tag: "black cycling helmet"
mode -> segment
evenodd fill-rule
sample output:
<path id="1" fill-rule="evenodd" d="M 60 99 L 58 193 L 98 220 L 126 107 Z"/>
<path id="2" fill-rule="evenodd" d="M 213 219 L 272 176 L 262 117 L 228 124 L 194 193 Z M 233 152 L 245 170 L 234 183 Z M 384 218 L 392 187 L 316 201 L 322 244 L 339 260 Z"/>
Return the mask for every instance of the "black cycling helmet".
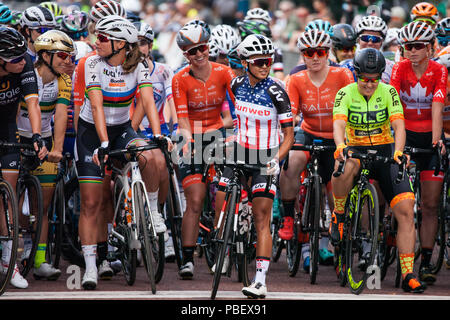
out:
<path id="1" fill-rule="evenodd" d="M 337 24 L 333 26 L 333 34 L 331 37 L 332 43 L 334 48 L 338 49 L 352 47 L 356 45 L 356 34 L 354 29 L 351 25 L 342 23 L 341 24 Z"/>
<path id="2" fill-rule="evenodd" d="M 4 26 L 0 26 L 0 35 L 1 33 L 0 42 L 0 57 L 6 61 L 8 61 L 21 56 L 25 54 L 27 50 L 27 43 L 24 37 L 20 32 L 13 28 Z"/>
<path id="3" fill-rule="evenodd" d="M 356 54 L 353 60 L 354 68 L 357 74 L 367 73 L 370 74 L 381 74 L 385 69 L 386 63 L 384 55 L 380 51 L 373 48 L 364 48 L 366 49 L 359 50 Z"/>
<path id="4" fill-rule="evenodd" d="M 270 28 L 267 24 L 258 21 L 252 20 L 246 20 L 238 22 L 237 21 L 237 25 L 241 38 L 243 39 L 249 35 L 254 34 L 260 34 L 265 36 L 269 38 L 273 37 L 272 36 Z"/>

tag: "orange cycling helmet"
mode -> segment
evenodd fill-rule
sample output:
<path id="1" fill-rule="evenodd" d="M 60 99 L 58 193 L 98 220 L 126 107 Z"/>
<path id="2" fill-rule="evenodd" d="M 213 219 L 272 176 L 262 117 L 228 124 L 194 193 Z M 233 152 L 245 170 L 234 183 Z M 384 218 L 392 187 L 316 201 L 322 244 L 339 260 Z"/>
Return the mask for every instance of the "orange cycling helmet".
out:
<path id="1" fill-rule="evenodd" d="M 411 13 L 411 18 L 413 21 L 420 18 L 428 18 L 432 20 L 436 23 L 439 19 L 439 13 L 437 9 L 433 4 L 426 2 L 422 2 L 417 4 L 412 8 Z"/>

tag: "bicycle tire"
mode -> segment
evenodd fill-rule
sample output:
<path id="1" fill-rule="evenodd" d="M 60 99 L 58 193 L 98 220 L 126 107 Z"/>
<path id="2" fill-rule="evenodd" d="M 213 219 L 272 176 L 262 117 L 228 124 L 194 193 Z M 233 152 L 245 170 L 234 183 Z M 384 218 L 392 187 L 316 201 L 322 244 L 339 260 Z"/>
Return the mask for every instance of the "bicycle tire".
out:
<path id="1" fill-rule="evenodd" d="M 177 195 L 173 179 L 169 177 L 169 190 L 166 203 L 166 214 L 170 227 L 173 245 L 174 247 L 175 259 L 179 270 L 182 263 L 182 245 L 181 241 L 182 219 L 182 214 Z"/>
<path id="2" fill-rule="evenodd" d="M 446 233 L 445 229 L 447 208 L 446 197 L 446 191 L 445 189 L 440 200 L 440 205 L 438 213 L 438 228 L 436 233 L 436 237 L 434 249 L 436 251 L 437 249 L 437 257 L 436 261 L 431 261 L 432 268 L 431 269 L 431 273 L 436 275 L 440 270 L 442 266 L 444 258 L 444 254 L 446 247 Z"/>
<path id="3" fill-rule="evenodd" d="M 199 233 L 203 234 L 201 242 L 201 247 L 204 254 L 207 265 L 212 274 L 212 268 L 214 264 L 215 260 L 215 252 L 216 248 L 214 242 L 213 243 L 212 238 L 214 227 L 214 218 L 209 212 L 203 211 L 199 221 L 211 231 L 208 232 L 207 230 L 201 229 Z"/>
<path id="4" fill-rule="evenodd" d="M 11 241 L 11 253 L 8 267 L 6 272 L 0 272 L 0 296 L 4 293 L 11 279 L 15 266 L 19 238 L 18 205 L 14 190 L 8 182 L 4 180 L 0 180 L 0 200 L 3 207 L 3 212 L 5 213 L 1 218 L 5 218 L 4 222 L 9 234 L 0 237 L 1 241 Z M 7 206 L 8 210 L 4 210 Z M 2 246 L 2 251 L 5 249 Z M 4 271 L 4 266 L 1 267 Z M 2 256 L 3 252 L 1 252 Z"/>
<path id="5" fill-rule="evenodd" d="M 379 215 L 379 205 L 376 188 L 371 184 L 367 184 L 366 188 L 362 190 L 360 194 L 361 196 L 356 212 L 353 212 L 350 218 L 350 227 L 346 239 L 346 257 L 347 275 L 350 291 L 354 294 L 360 294 L 365 287 L 368 276 L 367 270 L 356 271 L 360 268 L 355 260 L 355 256 L 359 260 L 359 254 L 362 249 L 362 242 L 366 239 L 370 245 L 370 249 L 366 267 L 374 265 L 378 239 Z M 365 203 L 367 203 L 367 210 L 369 225 L 369 229 L 367 233 L 362 232 L 362 220 L 363 208 Z"/>
<path id="6" fill-rule="evenodd" d="M 215 239 L 217 241 L 216 246 L 217 249 L 215 267 L 216 272 L 214 273 L 212 289 L 211 294 L 211 299 L 215 299 L 219 285 L 222 273 L 221 271 L 223 267 L 224 262 L 228 247 L 228 242 L 231 237 L 232 229 L 236 206 L 237 193 L 237 186 L 234 186 L 229 197 L 225 196 L 228 201 L 226 211 L 225 223 L 225 227 L 220 231 L 215 234 L 219 237 Z"/>
<path id="7" fill-rule="evenodd" d="M 278 235 L 278 231 L 280 227 L 281 221 L 281 219 L 277 219 L 271 222 L 272 246 L 272 261 L 277 263 L 282 253 L 282 249 L 284 248 L 284 242 Z"/>
<path id="8" fill-rule="evenodd" d="M 298 221 L 298 218 L 294 218 L 293 236 L 291 240 L 285 240 L 286 248 L 286 258 L 288 270 L 288 275 L 291 277 L 295 277 L 298 271 L 300 263 L 302 243 L 299 240 L 298 235 L 300 231 L 300 221 Z"/>
<path id="9" fill-rule="evenodd" d="M 117 247 L 116 255 L 122 263 L 122 269 L 126 282 L 130 286 L 134 284 L 136 278 L 137 256 L 137 249 L 132 249 L 130 244 L 131 240 L 131 231 L 127 224 L 124 204 L 125 198 L 121 176 L 116 176 L 113 191 L 113 198 L 115 211 L 118 210 L 115 214 L 115 231 L 124 237 L 124 242 L 118 241 L 111 244 Z"/>
<path id="10" fill-rule="evenodd" d="M 150 233 L 149 226 L 150 214 L 151 214 L 148 209 L 146 213 L 144 202 L 145 195 L 140 184 L 134 184 L 133 203 L 136 211 L 135 215 L 138 221 L 137 221 L 139 233 L 138 236 L 141 246 L 142 257 L 147 276 L 150 282 L 150 287 L 153 294 L 157 293 L 156 292 L 155 267 L 153 259 L 153 244 Z"/>
<path id="11" fill-rule="evenodd" d="M 62 179 L 56 183 L 55 190 L 52 198 L 52 202 L 49 209 L 48 214 L 48 219 L 49 223 L 48 228 L 47 248 L 46 255 L 47 261 L 52 264 L 55 268 L 59 267 L 62 249 L 63 219 L 65 212 L 64 187 L 63 181 Z"/>
<path id="12" fill-rule="evenodd" d="M 27 196 L 28 208 L 29 211 L 27 216 L 22 215 L 22 217 L 27 224 L 27 226 L 20 226 L 20 230 L 31 235 L 32 245 L 28 257 L 18 262 L 19 269 L 22 276 L 25 278 L 34 265 L 34 261 L 39 241 L 41 235 L 43 214 L 44 214 L 42 189 L 39 181 L 36 176 L 29 175 L 25 175 L 19 179 L 16 187 L 17 191 L 17 195 L 20 203 L 20 199 L 24 198 L 25 202 L 25 195 Z M 21 214 L 19 214 L 19 225 L 20 221 Z M 23 211 L 19 209 L 19 213 L 23 213 Z"/>
<path id="13" fill-rule="evenodd" d="M 312 206 L 310 206 L 309 215 L 309 219 L 311 226 L 310 234 L 309 238 L 310 246 L 310 265 L 309 269 L 310 281 L 311 284 L 315 284 L 317 276 L 319 260 L 319 244 L 320 228 L 319 224 L 322 206 L 321 204 L 322 200 L 322 192 L 320 182 L 320 178 L 317 174 L 313 176 L 313 181 L 314 201 Z"/>

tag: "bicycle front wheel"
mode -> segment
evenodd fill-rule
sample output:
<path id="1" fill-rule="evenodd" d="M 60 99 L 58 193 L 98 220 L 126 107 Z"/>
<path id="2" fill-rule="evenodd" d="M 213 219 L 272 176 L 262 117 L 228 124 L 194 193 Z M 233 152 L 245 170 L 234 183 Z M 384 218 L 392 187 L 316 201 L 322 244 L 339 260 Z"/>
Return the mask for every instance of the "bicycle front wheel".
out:
<path id="1" fill-rule="evenodd" d="M 216 242 L 216 250 L 215 271 L 213 279 L 213 283 L 211 295 L 211 299 L 215 299 L 222 274 L 221 270 L 222 270 L 226 255 L 228 254 L 228 250 L 231 250 L 231 243 L 228 242 L 231 238 L 233 224 L 233 220 L 236 207 L 237 191 L 236 185 L 232 190 L 231 195 L 226 197 L 227 205 L 225 221 L 221 223 L 226 227 L 224 227 L 219 229 L 214 240 L 212 240 Z"/>
<path id="2" fill-rule="evenodd" d="M 0 296 L 4 293 L 14 271 L 16 261 L 19 236 L 18 207 L 16 196 L 10 184 L 4 180 L 0 182 L 0 237 L 2 262 L 2 272 L 0 272 Z"/>
<path id="3" fill-rule="evenodd" d="M 347 278 L 350 287 L 350 291 L 355 294 L 360 294 L 363 290 L 370 272 L 375 261 L 378 237 L 379 219 L 379 207 L 376 189 L 373 185 L 368 184 L 365 189 L 361 191 L 359 202 L 357 199 L 356 211 L 349 211 L 350 224 L 346 236 L 346 256 Z M 354 201 L 356 197 L 352 197 L 356 194 L 351 191 L 349 202 Z"/>
<path id="4" fill-rule="evenodd" d="M 61 179 L 56 185 L 51 205 L 49 209 L 48 216 L 49 225 L 48 226 L 48 232 L 47 247 L 46 256 L 48 261 L 56 268 L 58 268 L 61 256 L 62 248 L 63 223 L 63 218 L 65 214 L 65 206 L 64 185 Z"/>
<path id="5" fill-rule="evenodd" d="M 19 242 L 18 252 L 23 252 L 18 257 L 18 264 L 21 276 L 26 277 L 34 264 L 34 259 L 41 234 L 43 214 L 43 202 L 42 191 L 39 180 L 36 176 L 26 175 L 19 179 L 17 185 L 17 193 L 21 210 L 19 212 L 20 231 L 23 241 Z M 23 242 L 23 246 L 19 243 Z"/>
<path id="6" fill-rule="evenodd" d="M 174 248 L 175 256 L 176 261 L 179 269 L 182 264 L 182 247 L 181 240 L 182 218 L 183 217 L 182 208 L 180 207 L 180 203 L 179 194 L 175 191 L 177 191 L 176 187 L 173 183 L 178 183 L 177 181 L 173 181 L 173 177 L 169 177 L 169 192 L 167 197 L 166 206 L 166 212 L 168 221 L 170 225 L 171 234 Z"/>
<path id="7" fill-rule="evenodd" d="M 314 203 L 311 203 L 309 213 L 309 222 L 311 227 L 310 236 L 310 266 L 309 270 L 310 278 L 310 283 L 315 284 L 318 270 L 319 258 L 319 239 L 320 233 L 319 222 L 323 207 L 322 204 L 322 192 L 320 182 L 320 178 L 317 174 L 317 176 L 313 176 L 314 179 L 313 186 L 314 195 L 313 196 Z"/>

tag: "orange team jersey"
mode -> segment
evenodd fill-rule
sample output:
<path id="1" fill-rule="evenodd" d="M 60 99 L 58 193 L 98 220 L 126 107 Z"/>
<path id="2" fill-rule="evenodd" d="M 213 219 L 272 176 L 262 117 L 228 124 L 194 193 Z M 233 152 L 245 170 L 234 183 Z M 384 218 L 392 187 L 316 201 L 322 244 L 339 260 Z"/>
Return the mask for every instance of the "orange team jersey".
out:
<path id="1" fill-rule="evenodd" d="M 286 84 L 287 90 L 291 104 L 291 108 L 293 116 L 300 111 L 302 115 L 303 119 L 301 126 L 303 130 L 313 135 L 327 139 L 333 139 L 333 109 L 337 92 L 342 88 L 354 82 L 354 78 L 350 70 L 346 68 L 336 67 L 330 66 L 327 76 L 324 82 L 318 87 L 311 82 L 307 70 L 303 70 L 290 76 Z"/>
<path id="2" fill-rule="evenodd" d="M 79 60 L 74 72 L 73 87 L 73 97 L 75 106 L 80 107 L 83 105 L 85 97 L 85 91 L 86 87 L 85 80 L 85 62 L 87 58 L 93 55 L 97 54 L 96 50 L 90 52 Z"/>
<path id="3" fill-rule="evenodd" d="M 222 105 L 226 98 L 226 91 L 231 92 L 230 83 L 235 76 L 231 68 L 214 62 L 210 62 L 212 68 L 211 73 L 206 83 L 194 77 L 188 65 L 173 76 L 172 84 L 173 96 L 178 118 L 188 118 L 190 123 L 192 133 L 205 133 L 206 131 L 217 130 L 223 127 L 223 122 L 221 116 Z"/>
<path id="4" fill-rule="evenodd" d="M 405 128 L 410 131 L 419 132 L 432 132 L 432 102 L 438 102 L 445 103 L 447 92 L 447 69 L 436 61 L 430 60 L 426 69 L 420 79 L 418 79 L 412 68 L 411 60 L 404 60 L 395 64 L 393 69 L 390 83 L 397 91 L 400 97 L 404 110 L 405 124 Z"/>
<path id="5" fill-rule="evenodd" d="M 446 100 L 444 105 L 443 114 L 443 126 L 444 132 L 448 135 L 450 135 L 450 81 L 448 78 L 447 83 L 447 95 Z"/>

